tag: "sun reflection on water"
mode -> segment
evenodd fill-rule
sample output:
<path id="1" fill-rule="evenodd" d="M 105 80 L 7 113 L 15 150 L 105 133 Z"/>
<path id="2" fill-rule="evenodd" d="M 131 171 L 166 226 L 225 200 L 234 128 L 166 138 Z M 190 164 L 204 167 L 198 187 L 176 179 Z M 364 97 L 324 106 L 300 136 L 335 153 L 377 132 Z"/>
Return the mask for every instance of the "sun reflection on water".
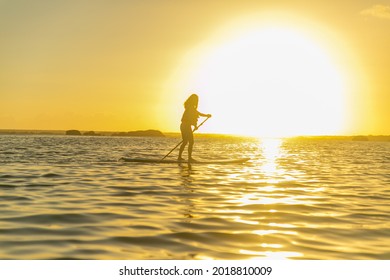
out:
<path id="1" fill-rule="evenodd" d="M 285 260 L 289 259 L 293 257 L 298 257 L 302 256 L 302 254 L 297 252 L 287 252 L 281 251 L 277 252 L 271 251 L 258 251 L 244 250 L 240 250 L 240 253 L 248 255 L 253 255 L 254 257 L 250 258 L 254 260 L 259 259 L 264 259 L 281 260 Z"/>
<path id="2" fill-rule="evenodd" d="M 253 161 L 253 165 L 246 165 L 239 169 L 232 169 L 230 173 L 223 174 L 220 179 L 221 185 L 214 185 L 202 190 L 203 194 L 217 196 L 222 200 L 217 207 L 206 207 L 198 218 L 207 213 L 217 215 L 219 219 L 227 220 L 232 231 L 220 233 L 228 239 L 233 238 L 235 243 L 229 252 L 233 254 L 239 254 L 242 259 L 282 259 L 299 258 L 304 255 L 300 252 L 295 252 L 292 245 L 300 238 L 300 229 L 301 223 L 293 218 L 292 209 L 306 209 L 317 202 L 321 197 L 322 188 L 314 188 L 298 182 L 299 176 L 304 176 L 303 171 L 289 168 L 286 162 L 294 162 L 297 158 L 292 158 L 282 139 L 263 139 L 258 142 L 259 159 Z M 214 259 L 216 256 L 197 255 L 196 259 Z M 231 188 L 235 183 L 246 187 L 244 188 Z M 199 201 L 199 206 L 204 205 L 202 201 Z M 225 191 L 221 186 L 228 187 Z"/>
<path id="3" fill-rule="evenodd" d="M 236 213 L 240 215 L 230 217 L 234 222 L 252 226 L 248 232 L 260 237 L 259 242 L 253 249 L 242 247 L 239 252 L 244 258 L 257 259 L 286 259 L 303 256 L 298 252 L 293 252 L 288 250 L 289 244 L 282 236 L 297 236 L 298 232 L 293 230 L 298 226 L 288 222 L 285 215 L 286 207 L 290 207 L 294 205 L 310 204 L 311 197 L 301 194 L 292 195 L 289 191 L 289 181 L 293 179 L 284 169 L 279 160 L 285 156 L 282 147 L 283 139 L 263 139 L 258 143 L 261 154 L 261 159 L 255 167 L 251 170 L 247 170 L 251 175 L 252 191 L 233 194 L 226 198 L 226 202 L 243 208 L 256 209 L 253 213 L 264 213 L 260 216 L 246 215 L 246 213 Z M 235 179 L 235 174 L 230 176 Z"/>
<path id="4" fill-rule="evenodd" d="M 271 230 L 257 230 L 253 231 L 254 234 L 262 236 L 266 235 L 275 234 L 281 233 L 289 235 L 296 235 L 298 234 L 294 231 L 284 231 L 282 232 L 278 230 L 273 229 Z"/>
<path id="5" fill-rule="evenodd" d="M 280 156 L 281 152 L 280 148 L 282 143 L 282 139 L 275 139 L 271 138 L 273 139 L 262 139 L 260 143 L 260 147 L 262 151 L 262 154 L 265 160 L 264 159 L 264 164 L 262 165 L 261 170 L 267 175 L 271 177 L 278 174 L 279 169 L 278 167 L 277 160 Z"/>

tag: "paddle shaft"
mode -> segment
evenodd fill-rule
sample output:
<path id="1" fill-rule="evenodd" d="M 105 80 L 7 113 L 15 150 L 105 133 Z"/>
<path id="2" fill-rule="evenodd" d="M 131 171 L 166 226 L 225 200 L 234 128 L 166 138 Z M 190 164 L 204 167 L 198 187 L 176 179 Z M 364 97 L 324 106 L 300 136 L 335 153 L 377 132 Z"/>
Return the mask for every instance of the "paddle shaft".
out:
<path id="1" fill-rule="evenodd" d="M 172 153 L 177 147 L 183 143 L 183 140 L 175 146 L 172 150 L 169 150 L 171 151 L 160 160 L 162 161 Z M 194 132 L 201 126 L 210 118 L 208 116 L 199 126 L 195 127 L 193 131 L 191 132 Z"/>

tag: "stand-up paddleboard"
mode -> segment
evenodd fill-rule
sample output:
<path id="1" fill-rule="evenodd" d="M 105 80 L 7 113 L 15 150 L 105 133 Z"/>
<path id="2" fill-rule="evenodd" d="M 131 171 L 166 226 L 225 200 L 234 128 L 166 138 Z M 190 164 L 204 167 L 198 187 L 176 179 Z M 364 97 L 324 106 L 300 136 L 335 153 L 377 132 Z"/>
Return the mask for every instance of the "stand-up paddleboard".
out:
<path id="1" fill-rule="evenodd" d="M 162 159 L 134 158 L 123 157 L 119 159 L 121 160 L 120 161 L 128 162 L 141 163 L 169 163 L 179 164 L 181 163 L 186 164 L 189 162 L 185 160 L 184 161 L 172 160 L 167 159 L 161 160 Z M 201 160 L 191 161 L 190 164 L 232 164 L 243 163 L 249 160 L 251 158 L 240 158 L 242 159 L 222 160 Z"/>

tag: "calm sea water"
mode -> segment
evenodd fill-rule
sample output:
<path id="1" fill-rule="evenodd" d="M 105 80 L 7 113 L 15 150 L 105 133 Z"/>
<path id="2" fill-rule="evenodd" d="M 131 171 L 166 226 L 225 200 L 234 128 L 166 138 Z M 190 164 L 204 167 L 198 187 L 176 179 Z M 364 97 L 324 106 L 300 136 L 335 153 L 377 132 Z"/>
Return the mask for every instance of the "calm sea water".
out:
<path id="1" fill-rule="evenodd" d="M 390 259 L 390 142 L 376 142 L 264 140 L 227 138 L 197 139 L 194 154 L 199 159 L 214 159 L 251 157 L 248 163 L 231 165 L 143 164 L 117 162 L 121 156 L 161 158 L 180 140 L 176 138 L 133 138 L 46 136 L 4 136 L 0 137 L 0 259 L 270 259 Z"/>

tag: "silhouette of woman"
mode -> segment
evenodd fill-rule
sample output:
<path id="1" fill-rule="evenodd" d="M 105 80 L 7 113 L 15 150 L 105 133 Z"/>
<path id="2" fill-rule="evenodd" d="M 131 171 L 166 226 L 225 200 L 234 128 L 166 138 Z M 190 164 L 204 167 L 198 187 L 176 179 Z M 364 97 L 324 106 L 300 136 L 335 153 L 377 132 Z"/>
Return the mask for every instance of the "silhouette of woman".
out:
<path id="1" fill-rule="evenodd" d="M 188 161 L 190 162 L 195 160 L 192 157 L 192 153 L 194 141 L 192 126 L 194 126 L 194 130 L 198 129 L 197 128 L 197 123 L 199 116 L 211 118 L 211 114 L 204 114 L 197 111 L 198 104 L 199 98 L 197 94 L 193 94 L 185 101 L 184 106 L 185 110 L 182 116 L 180 128 L 183 141 L 180 147 L 178 158 L 179 161 L 183 161 L 182 154 L 184 150 L 186 145 L 188 144 Z"/>

